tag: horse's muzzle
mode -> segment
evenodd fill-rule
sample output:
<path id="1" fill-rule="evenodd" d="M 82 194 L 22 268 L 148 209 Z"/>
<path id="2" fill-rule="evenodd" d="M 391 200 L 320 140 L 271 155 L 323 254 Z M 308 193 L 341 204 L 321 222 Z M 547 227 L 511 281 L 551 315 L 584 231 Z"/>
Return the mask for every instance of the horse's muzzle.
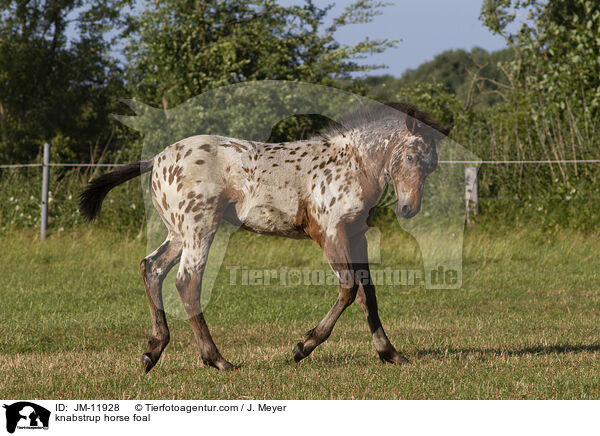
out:
<path id="1" fill-rule="evenodd" d="M 416 207 L 413 207 L 408 204 L 401 204 L 399 201 L 396 206 L 395 211 L 396 216 L 407 219 L 409 219 L 415 216 L 420 210 L 420 206 Z"/>

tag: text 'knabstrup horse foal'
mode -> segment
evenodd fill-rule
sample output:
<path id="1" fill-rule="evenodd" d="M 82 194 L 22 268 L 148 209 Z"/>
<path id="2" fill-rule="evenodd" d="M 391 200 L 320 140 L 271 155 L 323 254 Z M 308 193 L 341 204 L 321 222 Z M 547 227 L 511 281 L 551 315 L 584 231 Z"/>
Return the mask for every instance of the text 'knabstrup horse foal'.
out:
<path id="1" fill-rule="evenodd" d="M 204 363 L 220 369 L 234 368 L 222 356 L 214 343 L 203 315 L 200 300 L 202 276 L 215 233 L 222 219 L 256 233 L 278 235 L 293 238 L 311 238 L 320 246 L 339 280 L 338 298 L 324 318 L 294 347 L 293 355 L 296 362 L 306 357 L 330 335 L 337 319 L 356 298 L 365 312 L 375 347 L 382 361 L 398 364 L 407 362 L 387 338 L 378 315 L 374 284 L 370 277 L 365 234 L 368 220 L 388 181 L 392 182 L 397 198 L 396 215 L 409 219 L 419 212 L 425 178 L 437 167 L 436 143 L 449 133 L 450 126 L 440 127 L 427 115 L 406 104 L 395 103 L 386 105 L 379 104 L 359 109 L 326 133 L 307 140 L 283 143 L 262 143 L 217 136 L 193 136 L 173 144 L 150 160 L 133 163 L 94 179 L 81 195 L 80 210 L 90 221 L 97 216 L 104 198 L 111 188 L 151 170 L 151 199 L 169 232 L 162 245 L 141 262 L 141 272 L 150 308 L 152 327 L 148 350 L 142 357 L 146 372 L 156 364 L 170 337 L 162 300 L 162 282 L 171 268 L 179 261 L 176 286 L 198 342 Z"/>

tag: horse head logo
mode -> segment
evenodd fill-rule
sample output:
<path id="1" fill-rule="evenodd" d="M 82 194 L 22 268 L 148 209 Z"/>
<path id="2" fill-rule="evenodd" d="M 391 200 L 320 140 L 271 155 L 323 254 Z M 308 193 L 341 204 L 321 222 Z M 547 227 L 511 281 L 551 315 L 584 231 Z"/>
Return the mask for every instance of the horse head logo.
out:
<path id="1" fill-rule="evenodd" d="M 14 433 L 17 428 L 28 428 L 32 429 L 41 428 L 47 429 L 49 425 L 50 411 L 34 403 L 28 402 L 18 402 L 10 405 L 2 405 L 6 410 L 6 428 L 9 433 Z"/>
<path id="2" fill-rule="evenodd" d="M 159 109 L 131 100 L 125 101 L 135 112 L 136 116 L 115 116 L 120 122 L 143 133 L 144 139 L 142 159 L 152 158 L 167 146 L 188 137 L 200 134 L 243 139 L 247 141 L 263 142 L 268 139 L 274 126 L 282 120 L 295 115 L 312 114 L 323 115 L 341 126 L 348 121 L 345 115 L 354 108 L 381 107 L 381 103 L 334 88 L 304 83 L 280 81 L 263 81 L 238 84 L 212 90 L 195 97 L 172 109 Z M 465 161 L 476 167 L 479 159 L 461 146 L 445 138 L 447 127 L 435 129 L 400 108 L 386 107 L 384 111 L 401 113 L 403 122 L 417 139 L 435 137 L 437 149 L 423 152 L 423 159 L 428 161 L 418 169 L 428 178 L 423 177 L 413 184 L 419 193 L 418 198 L 407 194 L 412 188 L 399 182 L 398 171 L 407 171 L 413 159 L 417 159 L 418 143 L 413 151 L 399 153 L 398 165 L 389 167 L 392 174 L 381 174 L 382 178 L 387 175 L 392 183 L 373 206 L 396 208 L 401 227 L 415 238 L 421 250 L 424 270 L 424 285 L 428 288 L 460 288 L 462 283 L 462 242 L 465 219 L 464 186 Z M 202 307 L 207 305 L 232 234 L 241 224 L 220 225 L 214 237 L 202 281 Z M 146 205 L 148 246 L 154 249 L 165 236 L 165 230 L 155 211 L 151 198 L 152 184 L 145 180 L 142 184 Z M 284 187 L 273 186 L 273 191 L 286 198 L 286 203 L 277 204 L 282 216 L 290 215 L 285 205 L 296 205 L 303 200 L 293 192 L 283 195 Z M 380 257 L 381 233 L 373 228 L 369 240 L 370 261 L 376 263 Z M 377 140 L 382 144 L 391 139 L 382 137 Z M 244 144 L 230 143 L 231 147 L 242 147 Z M 354 134 L 351 128 L 346 128 L 347 135 Z"/>

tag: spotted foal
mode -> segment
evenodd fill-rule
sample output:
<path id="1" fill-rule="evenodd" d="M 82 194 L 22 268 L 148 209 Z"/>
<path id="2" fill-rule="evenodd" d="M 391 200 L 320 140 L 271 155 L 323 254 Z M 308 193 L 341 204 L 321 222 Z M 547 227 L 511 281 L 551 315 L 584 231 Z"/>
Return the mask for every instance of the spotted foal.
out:
<path id="1" fill-rule="evenodd" d="M 399 217 L 409 218 L 418 213 L 425 179 L 437 166 L 436 144 L 451 128 L 436 125 L 428 115 L 408 105 L 399 103 L 364 108 L 346 118 L 334 129 L 308 140 L 284 143 L 261 143 L 219 136 L 194 136 L 172 144 L 151 160 L 134 163 L 92 180 L 81 196 L 80 210 L 91 221 L 98 213 L 103 199 L 110 189 L 145 172 L 152 172 L 150 181 L 152 201 L 169 232 L 163 244 L 141 262 L 141 271 L 152 318 L 152 334 L 142 359 L 146 372 L 156 364 L 169 341 L 169 331 L 162 301 L 162 282 L 171 268 L 179 262 L 176 286 L 199 345 L 204 363 L 222 370 L 234 367 L 221 355 L 212 338 L 202 312 L 200 298 L 202 277 L 214 235 L 223 220 L 257 233 L 278 235 L 293 238 L 311 238 L 320 246 L 339 280 L 338 298 L 326 315 L 293 349 L 293 358 L 298 362 L 308 356 L 315 348 L 329 337 L 337 320 L 345 309 L 356 299 L 364 310 L 376 349 L 382 361 L 400 364 L 408 361 L 394 347 L 386 335 L 378 314 L 375 289 L 370 276 L 365 235 L 369 218 L 387 183 L 392 182 L 398 201 L 395 212 Z"/>

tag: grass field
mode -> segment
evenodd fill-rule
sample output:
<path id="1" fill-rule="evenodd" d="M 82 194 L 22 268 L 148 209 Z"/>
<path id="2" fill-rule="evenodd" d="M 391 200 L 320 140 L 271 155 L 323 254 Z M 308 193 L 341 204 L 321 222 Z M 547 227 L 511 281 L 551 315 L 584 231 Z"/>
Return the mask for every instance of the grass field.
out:
<path id="1" fill-rule="evenodd" d="M 147 250 L 144 241 L 90 227 L 90 231 L 75 231 L 56 234 L 41 245 L 34 234 L 25 232 L 2 238 L 0 277 L 0 398 L 89 399 L 551 399 L 600 398 L 600 237 L 567 232 L 551 235 L 534 230 L 491 231 L 476 227 L 466 232 L 462 290 L 428 291 L 421 286 L 378 287 L 380 313 L 391 340 L 412 362 L 402 367 L 381 364 L 373 348 L 363 312 L 354 304 L 343 315 L 329 340 L 298 365 L 292 361 L 291 347 L 328 311 L 336 296 L 336 287 L 229 286 L 226 267 L 222 270 L 205 315 L 216 342 L 224 356 L 240 368 L 225 374 L 203 366 L 189 324 L 178 316 L 170 317 L 171 342 L 157 366 L 146 376 L 140 361 L 150 329 L 150 318 L 137 266 Z M 276 269 L 280 266 L 324 268 L 318 248 L 309 241 L 292 241 L 240 233 L 234 237 L 224 264 Z M 385 233 L 384 259 L 387 264 L 419 265 L 417 246 L 410 237 L 393 228 Z M 176 293 L 171 286 L 166 292 L 170 302 Z"/>

